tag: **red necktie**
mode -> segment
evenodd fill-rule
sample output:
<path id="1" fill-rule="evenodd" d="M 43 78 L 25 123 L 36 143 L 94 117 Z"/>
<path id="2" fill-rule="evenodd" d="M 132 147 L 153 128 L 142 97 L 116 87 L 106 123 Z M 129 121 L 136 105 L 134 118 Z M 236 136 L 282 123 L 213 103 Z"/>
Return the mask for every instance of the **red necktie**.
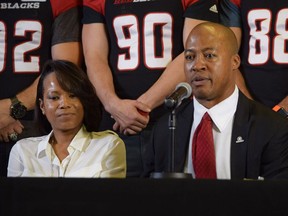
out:
<path id="1" fill-rule="evenodd" d="M 204 178 L 215 179 L 217 178 L 216 171 L 215 153 L 213 140 L 212 127 L 213 122 L 212 121 L 208 113 L 206 112 L 203 117 L 200 123 L 195 131 L 192 144 L 192 153 L 193 165 L 195 173 L 196 178 Z"/>

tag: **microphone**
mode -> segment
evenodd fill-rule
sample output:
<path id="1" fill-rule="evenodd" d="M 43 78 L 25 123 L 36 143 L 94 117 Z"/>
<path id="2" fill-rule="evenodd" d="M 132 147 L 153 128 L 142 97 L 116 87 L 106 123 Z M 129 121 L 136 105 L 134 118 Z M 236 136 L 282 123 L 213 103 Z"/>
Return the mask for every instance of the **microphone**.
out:
<path id="1" fill-rule="evenodd" d="M 180 82 L 176 87 L 174 92 L 169 96 L 165 99 L 165 107 L 169 109 L 174 109 L 176 108 L 181 104 L 182 100 L 188 98 L 192 94 L 192 90 L 191 86 L 188 83 L 184 82 Z"/>

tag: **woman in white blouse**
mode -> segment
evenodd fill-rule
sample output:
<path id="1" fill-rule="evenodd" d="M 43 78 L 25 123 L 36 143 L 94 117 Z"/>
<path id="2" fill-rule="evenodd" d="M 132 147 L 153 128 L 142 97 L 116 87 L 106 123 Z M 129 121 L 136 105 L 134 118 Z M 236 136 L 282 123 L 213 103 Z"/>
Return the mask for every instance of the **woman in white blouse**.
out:
<path id="1" fill-rule="evenodd" d="M 49 61 L 45 64 L 38 84 L 37 97 L 36 118 L 40 128 L 46 135 L 39 137 L 33 137 L 20 140 L 14 145 L 10 153 L 8 168 L 8 177 L 81 177 L 124 178 L 126 175 L 126 157 L 125 146 L 122 140 L 113 131 L 107 131 L 97 132 L 98 126 L 101 118 L 100 105 L 93 86 L 90 82 L 86 74 L 78 67 L 69 61 L 57 60 L 53 61 Z"/>

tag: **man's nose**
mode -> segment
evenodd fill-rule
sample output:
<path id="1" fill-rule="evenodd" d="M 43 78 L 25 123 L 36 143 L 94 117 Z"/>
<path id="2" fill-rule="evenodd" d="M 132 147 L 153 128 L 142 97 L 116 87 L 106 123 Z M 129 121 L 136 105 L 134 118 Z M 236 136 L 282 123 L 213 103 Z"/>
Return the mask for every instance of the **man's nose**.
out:
<path id="1" fill-rule="evenodd" d="M 196 56 L 194 61 L 192 65 L 192 71 L 201 71 L 206 69 L 206 65 L 205 63 L 204 56 L 200 55 L 199 55 L 197 56 Z"/>

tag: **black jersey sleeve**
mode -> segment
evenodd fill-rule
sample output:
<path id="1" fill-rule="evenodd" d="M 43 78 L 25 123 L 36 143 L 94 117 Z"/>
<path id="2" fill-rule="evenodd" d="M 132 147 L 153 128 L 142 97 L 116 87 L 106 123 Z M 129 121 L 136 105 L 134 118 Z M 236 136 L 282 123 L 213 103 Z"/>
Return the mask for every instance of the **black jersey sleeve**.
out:
<path id="1" fill-rule="evenodd" d="M 101 14 L 91 8 L 87 6 L 84 6 L 83 9 L 83 17 L 82 22 L 83 24 L 100 23 L 105 23 L 105 17 Z"/>
<path id="2" fill-rule="evenodd" d="M 203 20 L 215 22 L 218 22 L 218 16 L 217 5 L 215 0 L 199 0 L 194 3 L 187 8 L 184 14 L 184 17 L 188 17 L 189 18 Z"/>
<path id="3" fill-rule="evenodd" d="M 76 7 L 68 10 L 62 13 L 58 16 L 56 18 L 54 21 L 53 26 L 52 45 L 59 44 L 57 43 L 72 42 L 76 42 L 81 41 L 81 14 L 82 12 L 80 7 Z"/>
<path id="4" fill-rule="evenodd" d="M 241 27 L 241 16 L 240 11 L 237 5 L 233 3 L 229 0 L 220 0 L 218 7 L 219 11 L 219 21 L 224 25 L 230 27 Z"/>

